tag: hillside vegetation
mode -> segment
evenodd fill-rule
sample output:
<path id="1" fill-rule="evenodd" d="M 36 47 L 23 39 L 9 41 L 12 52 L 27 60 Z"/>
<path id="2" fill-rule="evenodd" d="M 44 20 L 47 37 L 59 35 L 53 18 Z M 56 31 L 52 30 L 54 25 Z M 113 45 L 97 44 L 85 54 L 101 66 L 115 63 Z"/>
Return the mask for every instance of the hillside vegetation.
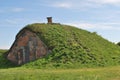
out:
<path id="1" fill-rule="evenodd" d="M 38 23 L 34 24 L 28 25 L 21 30 L 21 31 L 25 29 L 29 30 L 33 32 L 38 35 L 38 36 L 45 44 L 48 48 L 49 49 L 49 53 L 45 56 L 42 58 L 32 62 L 30 62 L 21 66 L 21 67 L 32 68 L 74 68 L 91 67 L 108 66 L 119 65 L 120 63 L 120 48 L 119 46 L 112 43 L 98 35 L 94 32 L 89 32 L 85 30 L 79 29 L 78 28 L 66 25 L 56 24 L 41 24 Z M 6 59 L 6 54 L 8 53 L 4 53 L 7 51 L 0 50 L 0 68 L 7 68 L 16 66 Z"/>
<path id="2" fill-rule="evenodd" d="M 27 29 L 37 34 L 42 41 L 46 44 L 49 49 L 50 53 L 43 58 L 37 60 L 24 65 L 22 66 L 24 67 L 31 68 L 29 67 L 34 68 L 71 68 L 86 67 L 103 66 L 116 65 L 120 64 L 120 47 L 112 43 L 98 35 L 94 32 L 92 33 L 85 30 L 79 29 L 78 28 L 66 25 L 56 24 L 41 24 L 37 23 L 35 24 L 27 25 L 26 27 L 21 30 L 26 29 Z"/>
<path id="3" fill-rule="evenodd" d="M 16 65 L 12 63 L 8 60 L 7 61 L 6 55 L 7 57 L 7 50 L 0 50 L 0 69 L 3 68 L 4 68 L 16 67 Z"/>
<path id="4" fill-rule="evenodd" d="M 28 25 L 21 30 L 21 31 L 25 29 L 29 30 L 33 32 L 38 35 L 38 36 L 45 44 L 49 49 L 49 54 L 40 59 L 28 63 L 21 66 L 17 66 L 12 63 L 6 58 L 7 54 L 7 50 L 0 50 L 0 80 L 40 80 L 38 79 L 45 80 L 93 80 L 120 80 L 120 46 L 114 44 L 105 39 L 98 35 L 94 32 L 89 32 L 85 30 L 79 29 L 75 27 L 65 25 L 55 24 L 37 24 L 39 23 Z M 86 68 L 88 67 L 93 67 L 91 68 Z"/>

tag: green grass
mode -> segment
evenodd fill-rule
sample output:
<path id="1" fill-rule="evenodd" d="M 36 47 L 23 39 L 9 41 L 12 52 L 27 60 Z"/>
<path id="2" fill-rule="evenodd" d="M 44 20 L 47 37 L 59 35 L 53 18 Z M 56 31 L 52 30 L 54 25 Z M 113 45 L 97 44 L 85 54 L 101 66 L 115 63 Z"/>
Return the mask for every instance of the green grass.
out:
<path id="1" fill-rule="evenodd" d="M 75 69 L 34 69 L 18 68 L 2 69 L 0 69 L 0 80 L 120 80 L 120 66 L 115 66 L 117 67 L 112 67 L 96 68 L 91 68 Z"/>
<path id="2" fill-rule="evenodd" d="M 120 48 L 119 46 L 112 43 L 98 35 L 94 32 L 94 33 L 89 32 L 85 30 L 79 29 L 71 26 L 56 24 L 31 24 L 33 25 L 29 25 L 24 28 L 33 32 L 38 35 L 38 36 L 48 47 L 50 51 L 51 49 L 51 53 L 42 58 L 37 60 L 18 67 L 17 67 L 9 61 L 6 58 L 6 50 L 0 50 L 0 80 L 120 80 Z"/>
<path id="3" fill-rule="evenodd" d="M 50 53 L 42 58 L 32 62 L 26 64 L 21 66 L 21 67 L 39 69 L 45 68 L 47 69 L 49 68 L 56 69 L 54 68 L 65 69 L 89 67 L 100 67 L 111 66 L 120 65 L 120 47 L 117 45 L 108 41 L 100 36 L 94 32 L 89 32 L 85 30 L 79 29 L 75 27 L 66 25 L 56 24 L 41 24 L 37 23 L 35 24 L 27 25 L 27 26 L 23 28 L 20 32 L 24 30 L 25 29 L 29 30 L 35 33 L 45 44 L 48 48 L 50 52 Z M 0 68 L 5 68 L 14 67 L 14 66 L 11 62 L 7 60 L 5 56 L 7 54 L 0 54 Z M 16 38 L 19 37 L 19 32 L 16 37 Z"/>
<path id="4" fill-rule="evenodd" d="M 38 23 L 34 24 L 28 25 L 23 29 L 21 31 L 25 29 L 29 30 L 33 32 L 38 35 L 38 36 L 47 46 L 51 52 L 51 53 L 43 58 L 33 62 L 27 63 L 29 64 L 24 65 L 24 67 L 45 68 L 45 67 L 48 68 L 52 67 L 52 68 L 56 67 L 55 68 L 61 67 L 59 68 L 73 68 L 86 67 L 103 66 L 119 65 L 120 63 L 120 48 L 119 46 L 112 43 L 98 35 L 94 32 L 89 32 L 85 30 L 79 29 L 78 28 L 66 25 L 56 24 L 41 24 Z"/>
<path id="5" fill-rule="evenodd" d="M 7 51 L 8 50 L 4 50 L 0 49 L 0 55 L 1 55 Z"/>
<path id="6" fill-rule="evenodd" d="M 6 68 L 15 67 L 16 65 L 12 63 L 6 58 L 7 54 L 7 51 L 9 50 L 0 50 L 0 69 Z"/>

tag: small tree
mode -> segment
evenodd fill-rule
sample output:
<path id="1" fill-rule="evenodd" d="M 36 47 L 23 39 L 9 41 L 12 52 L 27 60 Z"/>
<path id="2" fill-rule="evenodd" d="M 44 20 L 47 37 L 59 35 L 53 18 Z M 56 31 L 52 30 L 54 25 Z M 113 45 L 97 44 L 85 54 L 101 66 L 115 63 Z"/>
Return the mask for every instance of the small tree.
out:
<path id="1" fill-rule="evenodd" d="M 116 44 L 120 46 L 120 42 L 119 42 Z"/>

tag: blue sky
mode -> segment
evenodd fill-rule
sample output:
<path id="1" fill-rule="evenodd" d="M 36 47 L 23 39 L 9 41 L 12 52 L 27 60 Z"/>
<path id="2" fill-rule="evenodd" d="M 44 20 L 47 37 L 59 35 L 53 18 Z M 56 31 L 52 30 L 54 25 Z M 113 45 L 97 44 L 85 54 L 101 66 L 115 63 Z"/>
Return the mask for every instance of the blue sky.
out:
<path id="1" fill-rule="evenodd" d="M 120 40 L 119 33 L 120 35 L 120 0 L 0 0 L 0 49 L 9 49 L 15 39 L 15 35 L 19 32 L 19 30 L 23 28 L 25 25 L 35 23 L 45 23 L 47 22 L 46 19 L 47 16 L 51 16 L 53 17 L 53 21 L 59 23 L 71 25 L 73 25 L 79 28 L 81 28 L 92 32 L 96 32 L 103 37 L 112 42 L 119 42 Z"/>

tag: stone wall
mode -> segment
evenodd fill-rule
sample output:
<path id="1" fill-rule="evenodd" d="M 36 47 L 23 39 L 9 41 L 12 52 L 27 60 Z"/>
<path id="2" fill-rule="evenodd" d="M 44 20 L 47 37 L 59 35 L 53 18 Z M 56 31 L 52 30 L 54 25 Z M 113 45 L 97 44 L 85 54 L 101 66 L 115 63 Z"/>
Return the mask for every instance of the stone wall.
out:
<path id="1" fill-rule="evenodd" d="M 35 60 L 44 56 L 48 53 L 48 49 L 47 47 L 40 39 L 36 34 L 28 30 L 22 30 L 16 37 L 16 39 L 9 51 L 8 54 L 7 58 L 11 61 L 19 65 L 29 62 Z"/>

